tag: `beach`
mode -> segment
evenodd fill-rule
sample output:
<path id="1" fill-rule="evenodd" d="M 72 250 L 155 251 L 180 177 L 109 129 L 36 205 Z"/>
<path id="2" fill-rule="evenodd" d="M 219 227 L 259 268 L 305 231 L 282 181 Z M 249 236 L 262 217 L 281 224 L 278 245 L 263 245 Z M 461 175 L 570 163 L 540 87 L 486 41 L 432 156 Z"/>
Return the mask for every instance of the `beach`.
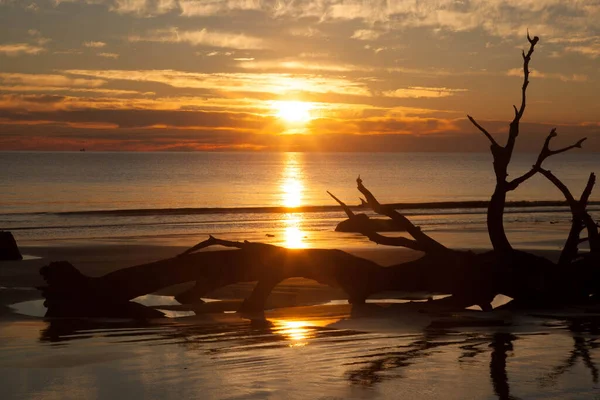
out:
<path id="1" fill-rule="evenodd" d="M 600 399 L 600 194 L 596 175 L 600 170 L 600 102 L 600 0 L 570 2 L 298 0 L 0 0 L 0 400 L 186 400 L 313 400 L 437 400 Z"/>
<path id="2" fill-rule="evenodd" d="M 419 302 L 408 303 L 387 299 L 375 299 L 363 309 L 353 309 L 343 299 L 343 293 L 303 279 L 286 280 L 274 290 L 268 310 L 262 315 L 249 316 L 232 313 L 252 288 L 252 284 L 238 284 L 210 294 L 211 300 L 195 313 L 171 313 L 169 318 L 139 322 L 128 320 L 45 318 L 33 314 L 43 312 L 39 293 L 31 288 L 43 284 L 37 269 L 49 261 L 68 260 L 89 276 L 98 276 L 116 269 L 174 256 L 187 248 L 178 246 L 52 243 L 41 246 L 22 246 L 25 261 L 1 262 L 0 317 L 0 385 L 8 399 L 183 398 L 232 399 L 295 398 L 335 399 L 356 398 L 462 399 L 551 398 L 594 398 L 598 393 L 598 373 L 595 362 L 598 318 L 577 319 L 570 315 L 539 316 L 505 311 L 430 314 L 421 312 Z M 354 254 L 388 266 L 420 256 L 412 250 L 374 247 L 351 250 Z M 169 312 L 174 289 L 168 289 L 140 301 L 150 304 L 168 304 L 162 308 Z"/>
<path id="3" fill-rule="evenodd" d="M 345 199 L 357 198 L 354 181 L 359 171 L 369 178 L 370 187 L 387 202 L 413 203 L 402 212 L 433 238 L 448 247 L 482 252 L 490 249 L 484 204 L 467 205 L 488 200 L 488 162 L 484 155 L 396 155 L 216 154 L 14 153 L 3 170 L 6 195 L 0 198 L 2 228 L 13 231 L 25 260 L 0 262 L 0 381 L 5 399 L 110 399 L 119 398 L 190 399 L 470 399 L 553 398 L 589 399 L 600 396 L 596 362 L 599 316 L 577 309 L 515 312 L 499 309 L 483 314 L 477 306 L 461 311 L 433 308 L 425 303 L 432 293 L 383 292 L 370 297 L 365 306 L 351 307 L 342 291 L 302 278 L 287 279 L 275 287 L 262 314 L 235 313 L 254 286 L 253 282 L 238 283 L 209 292 L 202 305 L 182 306 L 173 298 L 190 284 L 177 285 L 138 298 L 134 301 L 162 311 L 167 318 L 148 320 L 81 318 L 46 318 L 39 286 L 45 285 L 38 270 L 52 261 L 68 261 L 87 276 L 101 276 L 115 270 L 173 257 L 212 235 L 225 240 L 260 242 L 296 249 L 339 249 L 388 267 L 421 257 L 417 251 L 374 244 L 361 234 L 334 231 L 346 215 L 327 198 L 326 188 Z M 505 211 L 506 232 L 513 246 L 556 261 L 570 226 L 570 212 L 538 182 Z M 561 171 L 572 183 L 581 179 L 578 167 L 583 160 L 590 169 L 599 162 L 591 156 L 568 162 Z M 527 169 L 527 156 L 518 155 L 516 165 Z M 591 197 L 590 211 L 598 213 L 597 197 Z M 355 212 L 375 216 L 370 210 L 354 206 Z M 510 300 L 499 295 L 495 307 Z M 230 170 L 215 167 L 234 164 Z"/>

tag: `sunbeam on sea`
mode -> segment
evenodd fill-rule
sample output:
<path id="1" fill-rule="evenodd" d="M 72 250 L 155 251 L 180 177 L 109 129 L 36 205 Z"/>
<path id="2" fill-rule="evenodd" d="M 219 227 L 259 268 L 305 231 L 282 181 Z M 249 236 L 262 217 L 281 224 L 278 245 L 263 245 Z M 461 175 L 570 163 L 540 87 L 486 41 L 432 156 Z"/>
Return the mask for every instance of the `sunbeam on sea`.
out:
<path id="1" fill-rule="evenodd" d="M 357 235 L 334 233 L 333 229 L 345 216 L 327 194 L 328 189 L 352 206 L 360 204 L 354 181 L 359 174 L 382 202 L 397 203 L 412 220 L 435 236 L 450 231 L 477 234 L 458 241 L 467 247 L 488 247 L 488 243 L 480 239 L 485 228 L 485 204 L 494 188 L 490 155 L 484 154 L 333 153 L 329 154 L 277 153 L 2 153 L 0 160 L 0 228 L 12 231 L 18 241 L 88 240 L 192 243 L 202 235 L 213 234 L 228 238 L 265 241 L 290 247 L 361 246 L 366 242 Z M 541 177 L 534 177 L 510 196 L 508 201 L 519 201 L 507 209 L 506 222 L 516 241 L 523 241 L 525 246 L 557 247 L 568 229 L 570 215 L 559 192 Z M 588 172 L 600 171 L 600 159 L 592 154 L 569 154 L 549 160 L 549 166 L 576 194 L 584 187 Z M 512 164 L 515 175 L 526 171 L 532 163 L 533 154 L 516 154 Z M 590 209 L 593 214 L 599 212 L 598 194 L 593 194 Z M 531 235 L 532 230 L 548 233 L 541 236 Z M 370 212 L 357 207 L 357 212 Z M 528 244 L 536 236 L 541 239 Z"/>

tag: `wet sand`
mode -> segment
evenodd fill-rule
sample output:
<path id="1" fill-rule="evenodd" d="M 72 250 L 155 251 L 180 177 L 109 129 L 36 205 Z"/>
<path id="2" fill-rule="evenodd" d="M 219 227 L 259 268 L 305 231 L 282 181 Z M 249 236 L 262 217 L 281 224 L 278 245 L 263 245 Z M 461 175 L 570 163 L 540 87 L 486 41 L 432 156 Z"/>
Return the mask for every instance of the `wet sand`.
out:
<path id="1" fill-rule="evenodd" d="M 23 254 L 41 258 L 0 263 L 0 386 L 6 399 L 114 399 L 118 398 L 237 399 L 299 399 L 394 398 L 423 399 L 600 398 L 597 366 L 600 316 L 570 314 L 541 317 L 526 313 L 516 314 L 498 310 L 487 314 L 471 311 L 449 314 L 421 313 L 419 303 L 370 305 L 354 310 L 348 304 L 305 305 L 343 298 L 339 292 L 303 279 L 288 280 L 277 287 L 272 300 L 274 308 L 261 315 L 243 316 L 222 311 L 231 308 L 253 288 L 250 284 L 234 285 L 210 296 L 228 300 L 207 306 L 204 313 L 190 317 L 140 322 L 123 320 L 75 319 L 49 319 L 15 314 L 8 305 L 40 298 L 32 287 L 43 284 L 37 269 L 50 261 L 68 260 L 86 274 L 97 276 L 115 269 L 173 256 L 186 248 L 174 246 L 68 244 L 64 245 L 22 246 Z M 355 254 L 388 265 L 418 257 L 418 253 L 402 249 L 376 248 L 351 250 Z M 159 294 L 172 295 L 175 288 Z"/>

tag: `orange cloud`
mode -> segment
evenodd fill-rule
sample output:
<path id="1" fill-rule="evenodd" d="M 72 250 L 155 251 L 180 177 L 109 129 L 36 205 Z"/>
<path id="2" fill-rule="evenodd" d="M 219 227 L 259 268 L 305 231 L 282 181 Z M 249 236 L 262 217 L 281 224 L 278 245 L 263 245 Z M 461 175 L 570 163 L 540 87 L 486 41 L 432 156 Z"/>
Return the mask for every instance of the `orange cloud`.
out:
<path id="1" fill-rule="evenodd" d="M 45 51 L 45 48 L 35 45 L 24 43 L 15 43 L 13 44 L 0 44 L 0 53 L 5 55 L 14 57 L 20 55 L 36 55 Z"/>

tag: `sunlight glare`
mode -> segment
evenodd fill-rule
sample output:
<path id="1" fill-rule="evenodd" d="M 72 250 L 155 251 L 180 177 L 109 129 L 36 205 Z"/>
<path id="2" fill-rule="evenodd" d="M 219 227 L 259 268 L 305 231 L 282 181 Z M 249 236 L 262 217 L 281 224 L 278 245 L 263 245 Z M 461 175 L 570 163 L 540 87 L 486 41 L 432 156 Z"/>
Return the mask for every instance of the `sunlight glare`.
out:
<path id="1" fill-rule="evenodd" d="M 288 177 L 282 184 L 283 196 L 283 202 L 285 207 L 299 207 L 302 203 L 302 196 L 303 186 L 300 181 L 292 177 Z"/>
<path id="2" fill-rule="evenodd" d="M 283 206 L 292 208 L 301 206 L 303 202 L 303 196 L 304 186 L 302 182 L 302 171 L 299 162 L 300 155 L 297 153 L 286 153 L 285 155 L 286 159 L 284 161 L 285 167 L 282 173 L 281 184 Z"/>
<path id="3" fill-rule="evenodd" d="M 289 347 L 299 347 L 308 345 L 308 340 L 314 338 L 318 328 L 327 326 L 339 321 L 341 318 L 327 318 L 329 319 L 311 320 L 272 320 L 274 328 L 274 333 L 281 335 L 288 339 L 290 342 Z"/>
<path id="4" fill-rule="evenodd" d="M 313 107 L 311 103 L 299 101 L 277 101 L 273 103 L 273 108 L 275 109 L 277 117 L 289 123 L 296 124 L 304 124 L 312 119 L 311 111 Z"/>
<path id="5" fill-rule="evenodd" d="M 305 248 L 308 246 L 304 241 L 305 233 L 301 230 L 299 226 L 303 218 L 298 214 L 288 214 L 286 217 L 285 222 L 287 226 L 285 227 L 284 232 L 285 241 L 284 246 L 288 248 Z"/>
<path id="6" fill-rule="evenodd" d="M 286 153 L 284 162 L 285 166 L 282 172 L 281 183 L 281 199 L 283 206 L 290 208 L 294 208 L 302 206 L 304 202 L 303 195 L 304 190 L 303 179 L 303 172 L 301 164 L 302 158 L 302 154 L 298 153 Z M 306 235 L 301 228 L 301 223 L 303 218 L 301 213 L 291 213 L 285 215 L 282 221 L 284 225 L 283 231 L 284 235 L 284 241 L 283 245 L 288 248 L 306 248 L 307 246 L 304 240 Z"/>

